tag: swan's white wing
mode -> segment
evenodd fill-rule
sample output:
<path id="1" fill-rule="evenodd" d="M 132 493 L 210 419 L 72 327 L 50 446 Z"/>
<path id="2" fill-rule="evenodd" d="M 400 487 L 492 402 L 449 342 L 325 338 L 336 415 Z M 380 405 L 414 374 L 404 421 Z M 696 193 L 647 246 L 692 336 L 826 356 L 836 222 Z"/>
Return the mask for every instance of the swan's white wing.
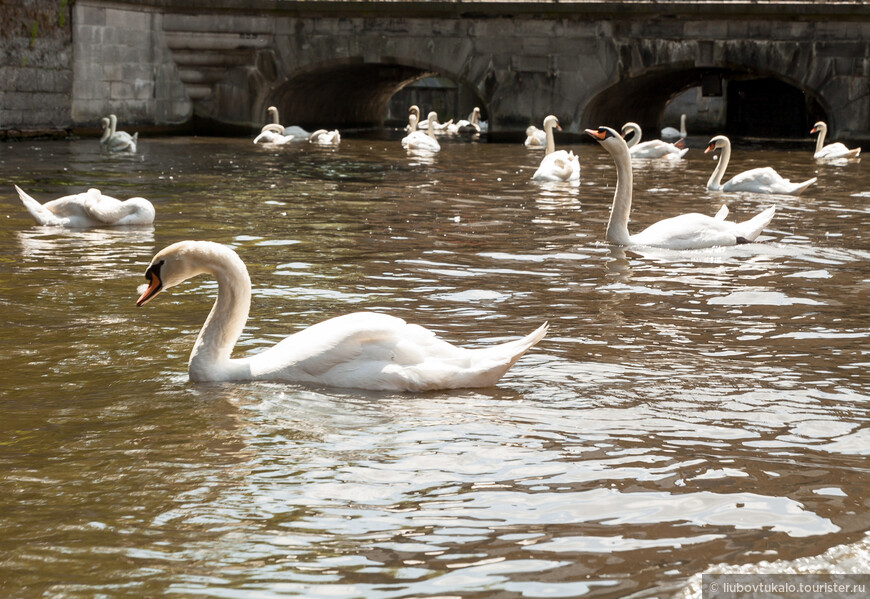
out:
<path id="1" fill-rule="evenodd" d="M 645 159 L 652 159 L 665 158 L 678 159 L 685 155 L 689 148 L 681 148 L 675 144 L 665 142 L 661 140 L 649 140 L 651 141 L 641 142 L 630 148 L 629 152 L 632 158 Z"/>
<path id="2" fill-rule="evenodd" d="M 438 152 L 441 148 L 439 142 L 426 133 L 419 131 L 414 131 L 404 138 L 402 140 L 402 146 L 408 150 L 419 150 L 431 152 Z"/>
<path id="3" fill-rule="evenodd" d="M 558 150 L 547 155 L 543 158 L 538 168 L 532 177 L 533 180 L 548 181 L 575 181 L 580 179 L 580 171 L 579 158 L 572 153 L 564 150 Z"/>
<path id="4" fill-rule="evenodd" d="M 138 135 L 138 132 L 135 137 L 124 131 L 118 131 L 110 137 L 107 143 L 109 150 L 113 152 L 128 152 L 135 153 L 137 148 L 136 144 Z"/>
<path id="5" fill-rule="evenodd" d="M 825 146 L 818 152 L 814 154 L 814 159 L 825 160 L 848 158 L 857 158 L 860 154 L 860 148 L 850 149 L 839 141 Z"/>
<path id="6" fill-rule="evenodd" d="M 817 178 L 812 178 L 804 182 L 794 183 L 784 178 L 773 169 L 769 167 L 762 167 L 742 172 L 721 186 L 723 191 L 742 191 L 764 193 L 798 194 L 814 183 Z"/>
<path id="7" fill-rule="evenodd" d="M 662 220 L 650 226 L 641 232 L 630 237 L 632 244 L 645 245 L 675 249 L 694 249 L 721 246 L 736 245 L 737 237 L 733 227 L 734 223 L 728 223 L 721 219 L 697 213 L 690 213 Z"/>
<path id="8" fill-rule="evenodd" d="M 93 220 L 95 225 L 114 225 L 118 226 L 151 224 L 154 220 L 155 212 L 152 204 L 146 199 L 137 197 L 123 201 L 101 194 L 97 189 L 90 189 L 84 196 L 83 208 L 89 218 Z"/>

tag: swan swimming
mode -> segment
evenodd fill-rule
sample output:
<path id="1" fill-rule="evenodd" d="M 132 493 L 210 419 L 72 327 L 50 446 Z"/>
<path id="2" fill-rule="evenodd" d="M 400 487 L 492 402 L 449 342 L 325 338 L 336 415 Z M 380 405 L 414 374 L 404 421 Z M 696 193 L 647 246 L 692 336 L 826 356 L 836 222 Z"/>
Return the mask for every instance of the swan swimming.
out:
<path id="1" fill-rule="evenodd" d="M 434 122 L 437 121 L 437 115 L 434 111 L 429 113 L 428 118 L 428 128 L 426 132 L 417 129 L 417 120 L 414 112 L 409 112 L 409 123 L 410 133 L 401 140 L 402 145 L 407 151 L 416 152 L 434 153 L 440 151 L 441 147 L 434 135 Z"/>
<path id="2" fill-rule="evenodd" d="M 661 137 L 665 139 L 685 138 L 687 136 L 686 123 L 686 114 L 681 114 L 680 121 L 680 128 L 679 130 L 673 127 L 668 126 L 663 128 L 660 133 Z"/>
<path id="3" fill-rule="evenodd" d="M 546 146 L 546 132 L 540 128 L 539 130 L 535 125 L 530 125 L 526 130 L 526 138 L 523 145 L 528 148 L 539 149 L 544 149 Z"/>
<path id="4" fill-rule="evenodd" d="M 117 123 L 117 116 L 111 113 L 108 117 L 104 117 L 101 121 L 101 126 L 103 130 L 100 140 L 101 147 L 112 153 L 136 153 L 137 149 L 138 135 L 138 131 L 132 135 L 124 131 L 116 131 Z"/>
<path id="5" fill-rule="evenodd" d="M 41 204 L 16 185 L 15 189 L 27 210 L 39 225 L 78 228 L 109 226 L 125 226 L 148 225 L 153 223 L 155 215 L 154 207 L 147 199 L 136 197 L 123 201 L 102 194 L 98 189 L 92 188 L 84 193 L 66 196 Z"/>
<path id="6" fill-rule="evenodd" d="M 272 116 L 272 122 L 267 124 L 261 129 L 261 133 L 267 130 L 271 130 L 286 137 L 293 137 L 292 141 L 307 141 L 311 134 L 299 126 L 286 126 L 281 125 L 277 107 L 273 106 L 269 106 L 266 112 Z"/>
<path id="7" fill-rule="evenodd" d="M 642 245 L 675 249 L 698 249 L 719 246 L 729 246 L 754 241 L 774 215 L 775 207 L 768 208 L 749 220 L 738 223 L 725 221 L 729 211 L 724 205 L 714 217 L 696 213 L 689 213 L 662 220 L 633 235 L 629 235 L 628 228 L 632 199 L 633 176 L 631 160 L 627 144 L 617 132 L 607 127 L 600 127 L 596 130 L 587 129 L 586 133 L 598 141 L 615 160 L 617 181 L 606 236 L 608 242 L 623 245 Z"/>
<path id="8" fill-rule="evenodd" d="M 761 167 L 745 171 L 735 176 L 725 183 L 720 183 L 723 177 L 731 156 L 731 148 L 730 141 L 724 134 L 712 138 L 705 150 L 705 154 L 721 148 L 721 156 L 706 185 L 707 189 L 712 191 L 747 192 L 778 194 L 799 195 L 818 180 L 814 177 L 799 183 L 793 183 L 779 175 L 772 167 Z"/>
<path id="9" fill-rule="evenodd" d="M 622 134 L 624 139 L 629 133 L 633 133 L 632 137 L 626 141 L 627 143 L 631 157 L 639 159 L 655 159 L 678 160 L 682 159 L 689 150 L 681 142 L 671 143 L 665 142 L 661 140 L 653 140 L 641 142 L 642 134 L 641 128 L 637 123 L 629 122 L 622 126 Z"/>
<path id="10" fill-rule="evenodd" d="M 521 339 L 485 348 L 465 349 L 447 343 L 425 328 L 385 314 L 358 312 L 329 319 L 293 334 L 266 350 L 243 358 L 231 358 L 231 352 L 245 325 L 250 308 L 251 284 L 246 266 L 235 251 L 218 243 L 203 241 L 183 241 L 168 246 L 156 254 L 146 270 L 147 285 L 143 285 L 136 306 L 143 306 L 161 292 L 200 274 L 210 274 L 218 280 L 217 298 L 197 338 L 190 356 L 188 371 L 190 381 L 279 381 L 373 390 L 414 391 L 491 386 L 529 349 L 543 338 L 548 328 L 547 323 Z"/>
<path id="11" fill-rule="evenodd" d="M 553 131 L 554 127 L 561 130 L 556 116 L 550 115 L 544 119 L 543 126 L 546 138 L 546 153 L 532 179 L 542 181 L 578 181 L 580 177 L 580 169 L 579 158 L 570 151 L 561 150 L 556 151 Z"/>
<path id="12" fill-rule="evenodd" d="M 826 123 L 822 121 L 817 121 L 810 132 L 812 134 L 818 133 L 814 154 L 814 159 L 822 161 L 827 160 L 837 160 L 858 158 L 860 156 L 861 148 L 851 149 L 839 142 L 824 145 L 824 141 L 827 133 L 827 127 Z"/>
<path id="13" fill-rule="evenodd" d="M 325 129 L 320 129 L 310 134 L 309 142 L 320 145 L 340 145 L 341 138 L 338 130 L 329 131 Z"/>

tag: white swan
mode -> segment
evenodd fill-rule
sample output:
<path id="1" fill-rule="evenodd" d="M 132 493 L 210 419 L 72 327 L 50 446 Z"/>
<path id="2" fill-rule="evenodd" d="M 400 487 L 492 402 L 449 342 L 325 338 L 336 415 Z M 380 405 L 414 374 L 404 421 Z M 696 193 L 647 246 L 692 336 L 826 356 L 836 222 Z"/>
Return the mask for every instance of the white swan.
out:
<path id="1" fill-rule="evenodd" d="M 793 183 L 779 175 L 775 170 L 769 167 L 761 167 L 742 172 L 724 183 L 721 182 L 730 159 L 731 151 L 730 141 L 724 134 L 712 138 L 705 150 L 705 154 L 721 148 L 721 154 L 717 165 L 707 183 L 707 189 L 713 191 L 747 192 L 798 195 L 804 191 L 818 179 L 815 177 L 799 183 Z"/>
<path id="2" fill-rule="evenodd" d="M 285 135 L 281 132 L 283 129 L 280 125 L 275 128 L 271 128 L 267 125 L 253 140 L 253 144 L 276 145 L 284 145 L 284 144 L 296 141 L 300 141 L 300 139 L 292 135 Z"/>
<path id="3" fill-rule="evenodd" d="M 480 120 L 480 111 L 479 107 L 474 107 L 468 119 L 462 119 L 448 127 L 448 131 L 453 135 L 465 134 L 469 134 L 473 135 L 478 134 L 482 131 Z"/>
<path id="4" fill-rule="evenodd" d="M 340 145 L 341 138 L 338 130 L 329 131 L 325 129 L 319 129 L 311 134 L 308 142 L 320 145 Z"/>
<path id="5" fill-rule="evenodd" d="M 539 149 L 544 149 L 546 146 L 546 131 L 539 129 L 533 124 L 526 129 L 526 138 L 523 145 L 528 148 Z"/>
<path id="6" fill-rule="evenodd" d="M 437 119 L 437 113 L 431 111 L 428 116 L 428 122 L 429 126 L 427 132 L 420 131 L 416 128 L 417 124 L 415 113 L 411 112 L 409 115 L 409 125 L 412 130 L 408 135 L 401 140 L 401 144 L 406 150 L 414 152 L 423 152 L 430 153 L 439 152 L 441 148 L 440 144 L 434 136 L 434 129 L 432 126 Z"/>
<path id="7" fill-rule="evenodd" d="M 147 200 L 138 196 L 124 201 L 104 195 L 97 189 L 91 188 L 87 192 L 63 197 L 41 204 L 16 185 L 15 189 L 27 210 L 39 225 L 75 228 L 110 226 L 148 225 L 153 223 L 155 215 L 154 206 Z"/>
<path id="8" fill-rule="evenodd" d="M 280 125 L 279 113 L 277 107 L 273 106 L 269 106 L 266 111 L 272 116 L 272 122 L 267 124 L 261 129 L 261 133 L 271 128 L 274 131 L 284 136 L 294 137 L 293 141 L 304 141 L 308 140 L 310 133 L 298 126 L 286 126 Z"/>
<path id="9" fill-rule="evenodd" d="M 680 160 L 689 151 L 681 141 L 670 143 L 659 140 L 653 140 L 641 142 L 642 134 L 641 128 L 637 123 L 631 122 L 624 124 L 621 130 L 624 139 L 629 133 L 633 134 L 630 139 L 626 140 L 632 158 L 643 159 L 655 159 Z"/>
<path id="10" fill-rule="evenodd" d="M 858 158 L 862 148 L 850 149 L 840 142 L 824 145 L 824 141 L 827 133 L 827 127 L 826 123 L 822 121 L 817 121 L 810 132 L 812 134 L 818 133 L 814 155 L 814 159 L 819 160 L 837 160 Z"/>
<path id="11" fill-rule="evenodd" d="M 412 105 L 409 109 L 409 120 L 412 113 L 416 118 L 417 128 L 424 131 L 429 131 L 429 124 L 428 119 L 420 121 L 421 114 L 418 105 Z M 444 123 L 438 122 L 436 115 L 436 119 L 432 126 L 434 127 L 433 131 L 435 135 L 442 135 L 450 133 L 450 129 L 453 125 L 453 118 Z M 408 132 L 413 131 L 408 124 L 404 129 Z"/>
<path id="12" fill-rule="evenodd" d="M 580 177 L 580 169 L 579 158 L 571 152 L 563 150 L 555 151 L 553 128 L 561 130 L 557 117 L 550 115 L 544 119 L 543 126 L 546 138 L 546 154 L 531 179 L 542 181 L 578 181 Z"/>
<path id="13" fill-rule="evenodd" d="M 596 130 L 587 129 L 586 133 L 596 139 L 613 156 L 616 166 L 617 182 L 606 234 L 607 242 L 623 245 L 641 245 L 674 249 L 697 249 L 718 246 L 729 246 L 754 241 L 773 217 L 776 208 L 768 208 L 748 221 L 737 223 L 724 221 L 728 213 L 725 206 L 713 217 L 697 213 L 685 214 L 659 221 L 633 236 L 628 233 L 628 223 L 631 209 L 633 180 L 631 159 L 626 141 L 615 131 L 607 127 L 600 127 Z"/>
<path id="14" fill-rule="evenodd" d="M 457 347 L 437 338 L 431 331 L 385 314 L 358 312 L 326 320 L 288 337 L 266 350 L 248 357 L 233 359 L 230 354 L 245 325 L 250 308 L 251 284 L 246 267 L 235 251 L 217 243 L 202 241 L 182 241 L 166 247 L 154 257 L 145 273 L 148 283 L 136 303 L 142 306 L 162 291 L 200 274 L 209 274 L 217 278 L 218 290 L 214 305 L 202 328 L 191 352 L 188 371 L 191 381 L 236 381 L 269 380 L 376 390 L 408 391 L 491 386 L 530 348 L 543 338 L 548 328 L 546 323 L 524 338 L 487 348 L 467 349 Z"/>
<path id="15" fill-rule="evenodd" d="M 683 138 L 687 137 L 686 124 L 686 114 L 681 114 L 680 121 L 680 129 L 678 130 L 670 126 L 666 127 L 661 130 L 661 137 L 666 139 Z"/>
<path id="16" fill-rule="evenodd" d="M 136 153 L 137 149 L 138 135 L 138 131 L 132 135 L 124 131 L 116 131 L 117 123 L 117 116 L 111 113 L 108 117 L 104 117 L 101 121 L 101 125 L 103 132 L 100 139 L 101 147 L 105 148 L 108 152 L 117 153 L 125 152 L 128 153 Z"/>

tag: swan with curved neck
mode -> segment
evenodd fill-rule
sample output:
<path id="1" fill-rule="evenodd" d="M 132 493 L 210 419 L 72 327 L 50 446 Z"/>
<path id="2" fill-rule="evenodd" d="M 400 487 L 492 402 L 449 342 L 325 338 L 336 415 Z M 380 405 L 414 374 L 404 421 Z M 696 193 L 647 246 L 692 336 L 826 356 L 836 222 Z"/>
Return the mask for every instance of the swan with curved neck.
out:
<path id="1" fill-rule="evenodd" d="M 543 126 L 546 142 L 546 153 L 532 179 L 542 181 L 578 181 L 580 177 L 580 168 L 579 159 L 572 151 L 556 150 L 553 129 L 562 130 L 555 115 L 549 115 L 544 119 Z"/>
<path id="2" fill-rule="evenodd" d="M 440 151 L 441 147 L 434 135 L 434 124 L 437 120 L 437 113 L 433 111 L 428 114 L 428 126 L 425 132 L 416 128 L 417 124 L 414 112 L 409 112 L 409 126 L 412 130 L 408 135 L 401 140 L 402 145 L 407 151 L 432 153 Z"/>
<path id="3" fill-rule="evenodd" d="M 817 121 L 810 132 L 812 134 L 818 134 L 814 154 L 814 159 L 819 160 L 837 160 L 858 158 L 862 148 L 850 149 L 840 142 L 824 145 L 824 141 L 827 133 L 827 127 L 826 123 L 822 121 Z"/>
<path id="4" fill-rule="evenodd" d="M 738 223 L 725 221 L 728 209 L 724 207 L 713 217 L 697 213 L 684 214 L 657 222 L 635 235 L 629 234 L 628 225 L 632 203 L 633 179 L 631 159 L 626 141 L 615 131 L 607 127 L 600 127 L 596 130 L 587 129 L 586 133 L 598 141 L 614 159 L 617 179 L 611 212 L 606 231 L 606 241 L 622 245 L 641 245 L 674 249 L 695 249 L 733 245 L 754 241 L 773 217 L 776 208 L 770 207 L 748 221 Z"/>
<path id="5" fill-rule="evenodd" d="M 284 126 L 280 124 L 279 112 L 276 106 L 268 106 L 267 111 L 273 120 L 262 127 L 261 133 L 270 130 L 283 136 L 290 137 L 287 141 L 305 141 L 309 139 L 311 133 L 298 126 Z"/>
<path id="6" fill-rule="evenodd" d="M 656 159 L 679 160 L 689 151 L 681 141 L 674 143 L 670 143 L 659 140 L 653 140 L 641 142 L 642 136 L 642 131 L 640 126 L 636 123 L 632 122 L 627 122 L 621 129 L 623 137 L 626 141 L 632 158 L 645 159 Z M 632 137 L 628 137 L 630 133 Z"/>
<path id="7" fill-rule="evenodd" d="M 308 142 L 320 145 L 333 145 L 331 146 L 339 145 L 341 140 L 340 134 L 338 130 L 329 131 L 325 129 L 319 129 L 311 134 Z"/>
<path id="8" fill-rule="evenodd" d="M 680 121 L 680 128 L 679 130 L 669 126 L 662 129 L 661 132 L 661 137 L 669 139 L 676 138 L 684 138 L 687 136 L 686 123 L 686 114 L 681 114 Z"/>
<path id="9" fill-rule="evenodd" d="M 153 224 L 155 213 L 153 205 L 146 198 L 136 197 L 123 201 L 102 194 L 98 189 L 92 188 L 84 193 L 66 196 L 41 204 L 16 185 L 15 188 L 24 206 L 39 225 L 75 228 L 110 226 L 136 226 Z"/>
<path id="10" fill-rule="evenodd" d="M 288 337 L 262 352 L 243 358 L 232 358 L 232 350 L 243 330 L 249 313 L 251 294 L 251 282 L 245 265 L 234 250 L 216 243 L 203 241 L 182 241 L 164 248 L 152 260 L 145 273 L 148 282 L 136 303 L 141 307 L 163 291 L 200 274 L 212 275 L 218 282 L 217 298 L 194 344 L 189 363 L 189 376 L 192 381 L 279 381 L 375 390 L 412 391 L 491 386 L 530 348 L 543 338 L 548 328 L 546 323 L 527 336 L 511 342 L 480 349 L 459 348 L 437 338 L 432 332 L 389 315 L 365 312 L 353 313 L 323 321 Z"/>
<path id="11" fill-rule="evenodd" d="M 730 140 L 724 134 L 712 138 L 705 150 L 705 154 L 720 149 L 721 153 L 717 164 L 706 185 L 707 189 L 712 191 L 747 192 L 777 194 L 798 195 L 804 191 L 818 179 L 815 177 L 799 183 L 794 183 L 778 174 L 775 170 L 769 167 L 761 167 L 742 172 L 722 184 L 722 179 L 730 160 L 731 152 Z"/>
<path id="12" fill-rule="evenodd" d="M 128 153 L 136 153 L 137 149 L 138 135 L 138 131 L 131 136 L 129 133 L 122 131 L 116 131 L 117 125 L 117 118 L 115 114 L 110 114 L 109 117 L 104 117 L 101 121 L 103 132 L 100 139 L 100 143 L 107 151 L 115 153 L 125 152 Z"/>

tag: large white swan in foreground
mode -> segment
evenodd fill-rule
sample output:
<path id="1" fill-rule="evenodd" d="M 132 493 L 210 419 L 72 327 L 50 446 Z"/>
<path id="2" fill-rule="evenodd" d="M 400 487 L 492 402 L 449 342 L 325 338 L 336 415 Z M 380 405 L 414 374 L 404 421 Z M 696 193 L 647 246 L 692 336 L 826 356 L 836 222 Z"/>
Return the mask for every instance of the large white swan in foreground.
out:
<path id="1" fill-rule="evenodd" d="M 680 121 L 680 128 L 679 130 L 673 127 L 664 127 L 661 131 L 661 137 L 665 139 L 685 138 L 687 136 L 686 123 L 686 114 L 681 114 Z"/>
<path id="2" fill-rule="evenodd" d="M 810 133 L 814 134 L 818 133 L 814 154 L 814 159 L 819 160 L 837 160 L 858 158 L 862 148 L 851 149 L 839 142 L 824 145 L 824 141 L 827 133 L 827 127 L 826 123 L 822 121 L 817 121 L 813 127 Z"/>
<path id="3" fill-rule="evenodd" d="M 101 119 L 102 134 L 100 140 L 101 147 L 112 153 L 136 153 L 137 149 L 138 135 L 138 131 L 132 135 L 124 131 L 116 131 L 117 125 L 117 117 L 113 113 L 108 116 Z"/>
<path id="4" fill-rule="evenodd" d="M 261 129 L 261 133 L 265 131 L 270 130 L 280 134 L 286 137 L 293 137 L 292 141 L 307 141 L 311 133 L 298 126 L 286 126 L 281 125 L 277 107 L 273 106 L 269 106 L 266 112 L 272 116 L 272 122 L 267 124 Z"/>
<path id="5" fill-rule="evenodd" d="M 142 306 L 162 291 L 200 274 L 209 274 L 217 279 L 218 289 L 216 301 L 201 330 L 190 355 L 189 376 L 192 381 L 236 381 L 269 380 L 375 390 L 410 391 L 491 386 L 530 348 L 543 338 L 548 328 L 546 323 L 524 338 L 487 348 L 473 349 L 459 348 L 437 338 L 433 332 L 385 314 L 357 312 L 323 321 L 288 337 L 266 350 L 244 358 L 232 358 L 231 353 L 246 323 L 251 299 L 251 284 L 246 267 L 234 250 L 216 243 L 203 241 L 182 241 L 166 247 L 154 257 L 145 273 L 148 283 L 136 303 Z"/>
<path id="6" fill-rule="evenodd" d="M 66 196 L 41 204 L 16 185 L 15 189 L 27 210 L 39 225 L 78 228 L 108 226 L 123 226 L 148 225 L 153 223 L 155 215 L 154 207 L 147 199 L 136 197 L 123 201 L 102 194 L 98 189 L 92 188 L 84 193 Z"/>
<path id="7" fill-rule="evenodd" d="M 623 245 L 642 245 L 675 249 L 697 249 L 718 246 L 729 246 L 754 241 L 771 220 L 775 211 L 774 207 L 769 208 L 747 221 L 739 223 L 725 221 L 728 211 L 724 205 L 714 217 L 696 213 L 685 214 L 660 221 L 633 236 L 628 233 L 628 223 L 631 209 L 633 178 L 631 159 L 626 141 L 615 131 L 607 127 L 600 127 L 596 130 L 586 129 L 587 133 L 598 141 L 611 155 L 615 160 L 617 181 L 606 236 L 608 242 Z"/>
<path id="8" fill-rule="evenodd" d="M 641 127 L 636 123 L 632 122 L 628 122 L 621 128 L 623 137 L 626 138 L 630 132 L 633 134 L 630 139 L 626 140 L 632 158 L 645 159 L 655 159 L 680 160 L 689 151 L 682 142 L 673 143 L 665 142 L 661 140 L 652 140 L 641 142 L 642 134 Z"/>
<path id="9" fill-rule="evenodd" d="M 718 162 L 706 185 L 707 189 L 713 191 L 746 192 L 797 195 L 804 191 L 818 179 L 815 177 L 799 183 L 794 183 L 778 174 L 772 167 L 761 167 L 742 172 L 724 183 L 721 182 L 730 159 L 731 153 L 730 141 L 724 134 L 712 138 L 705 150 L 705 154 L 721 148 L 721 154 Z"/>
<path id="10" fill-rule="evenodd" d="M 556 116 L 550 115 L 544 119 L 543 126 L 546 138 L 546 154 L 531 179 L 542 181 L 578 181 L 580 177 L 580 169 L 579 158 L 570 151 L 561 150 L 556 151 L 553 131 L 554 127 L 561 130 Z"/>
<path id="11" fill-rule="evenodd" d="M 434 111 L 429 113 L 428 118 L 428 127 L 426 132 L 417 129 L 417 119 L 414 112 L 409 112 L 409 123 L 410 133 L 401 140 L 402 145 L 407 151 L 416 152 L 433 153 L 441 151 L 441 147 L 434 135 L 434 124 L 437 120 L 437 115 Z"/>

